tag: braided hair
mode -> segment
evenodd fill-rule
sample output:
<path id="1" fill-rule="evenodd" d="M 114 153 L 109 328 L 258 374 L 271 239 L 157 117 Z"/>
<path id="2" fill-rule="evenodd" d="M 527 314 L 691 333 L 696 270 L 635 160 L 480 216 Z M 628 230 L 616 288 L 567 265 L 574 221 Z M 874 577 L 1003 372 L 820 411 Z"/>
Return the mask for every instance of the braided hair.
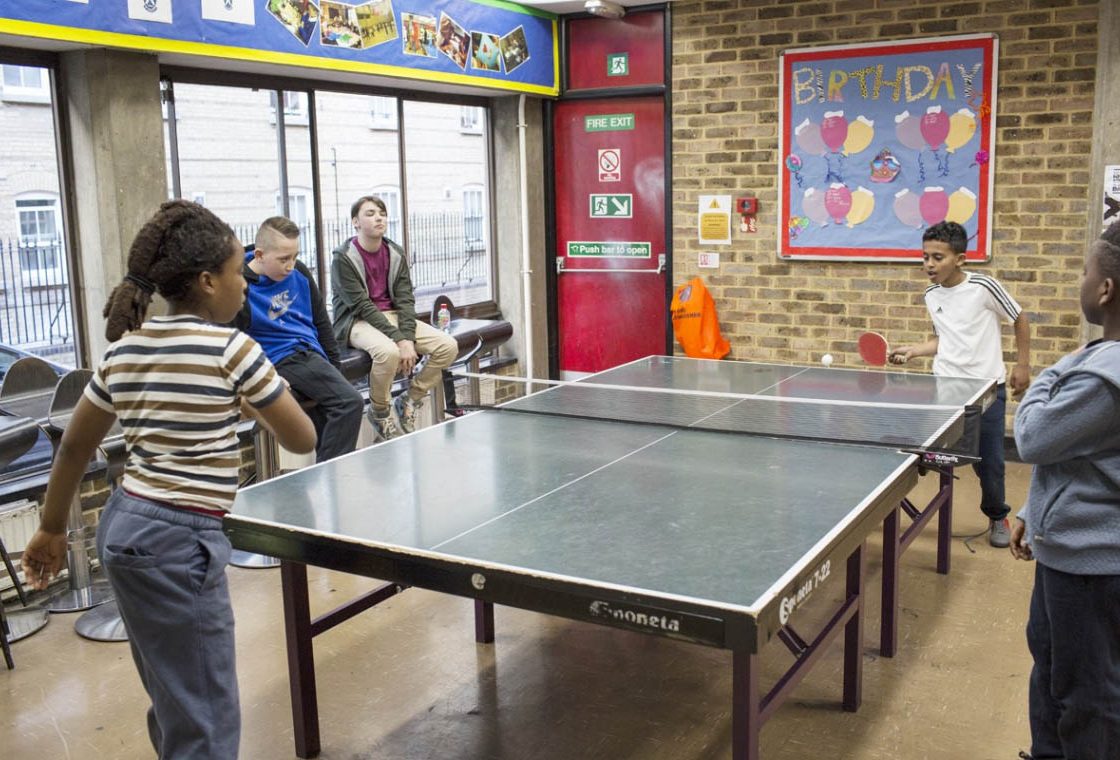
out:
<path id="1" fill-rule="evenodd" d="M 131 246 L 127 262 L 127 274 L 111 293 L 102 314 L 107 318 L 106 336 L 109 341 L 116 341 L 126 332 L 140 327 L 146 314 L 153 293 L 157 292 L 170 302 L 178 304 L 189 300 L 197 275 L 205 271 L 217 272 L 230 255 L 231 246 L 237 239 L 231 228 L 205 207 L 185 200 L 172 200 L 162 204 L 159 210 L 139 231 Z"/>

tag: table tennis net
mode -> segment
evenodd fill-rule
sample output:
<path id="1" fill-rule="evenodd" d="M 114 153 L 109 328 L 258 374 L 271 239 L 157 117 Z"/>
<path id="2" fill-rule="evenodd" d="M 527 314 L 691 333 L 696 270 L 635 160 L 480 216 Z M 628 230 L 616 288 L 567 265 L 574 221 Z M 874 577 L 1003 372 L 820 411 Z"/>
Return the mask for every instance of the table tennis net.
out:
<path id="1" fill-rule="evenodd" d="M 502 383 L 502 390 L 494 394 L 495 406 L 482 406 L 506 412 L 655 425 L 681 429 L 735 433 L 786 439 L 807 440 L 911 450 L 970 453 L 974 447 L 963 441 L 965 410 L 954 406 L 899 404 L 830 400 L 595 384 L 591 382 L 555 383 L 545 390 L 528 394 L 511 382 Z"/>

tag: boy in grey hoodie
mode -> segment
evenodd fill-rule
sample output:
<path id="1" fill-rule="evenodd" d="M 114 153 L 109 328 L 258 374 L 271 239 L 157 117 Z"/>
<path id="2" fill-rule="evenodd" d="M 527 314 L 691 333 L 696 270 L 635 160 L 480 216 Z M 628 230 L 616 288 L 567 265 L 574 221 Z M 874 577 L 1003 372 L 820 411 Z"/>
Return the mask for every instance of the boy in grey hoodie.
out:
<path id="1" fill-rule="evenodd" d="M 1027 392 L 1015 416 L 1015 439 L 1021 459 L 1034 465 L 1028 498 L 1013 527 L 1010 548 L 1016 559 L 1037 560 L 1026 638 L 1034 661 L 1028 690 L 1033 759 L 1064 758 L 1071 760 L 1113 760 L 1120 757 L 1120 223 L 1114 223 L 1092 247 L 1086 261 L 1079 298 L 1086 321 L 1103 327 L 1103 337 L 1072 353 L 1041 373 Z"/>

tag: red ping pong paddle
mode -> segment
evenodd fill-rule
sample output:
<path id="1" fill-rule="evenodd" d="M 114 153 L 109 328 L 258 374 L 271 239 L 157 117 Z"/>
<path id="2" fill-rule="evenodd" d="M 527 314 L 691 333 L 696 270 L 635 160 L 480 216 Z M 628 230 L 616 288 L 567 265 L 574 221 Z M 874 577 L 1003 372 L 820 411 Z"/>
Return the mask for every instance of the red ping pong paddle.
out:
<path id="1" fill-rule="evenodd" d="M 872 366 L 885 366 L 889 355 L 888 342 L 884 336 L 875 332 L 863 332 L 858 339 L 858 351 L 864 362 Z"/>

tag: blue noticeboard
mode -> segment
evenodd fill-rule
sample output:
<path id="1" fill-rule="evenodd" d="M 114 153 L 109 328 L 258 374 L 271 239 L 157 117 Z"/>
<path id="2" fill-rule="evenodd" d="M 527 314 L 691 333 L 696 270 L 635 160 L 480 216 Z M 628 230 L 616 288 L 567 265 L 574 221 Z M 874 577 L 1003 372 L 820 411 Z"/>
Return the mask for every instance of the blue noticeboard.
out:
<path id="1" fill-rule="evenodd" d="M 921 257 L 921 235 L 927 227 L 944 220 L 960 222 L 970 236 L 967 258 L 982 261 L 990 258 L 997 41 L 993 35 L 969 36 L 785 51 L 781 61 L 779 179 L 780 227 L 778 237 L 779 256 L 790 259 L 911 260 Z"/>
<path id="2" fill-rule="evenodd" d="M 246 0 L 21 0 L 0 5 L 0 34 L 131 49 L 335 70 L 546 95 L 558 95 L 559 83 L 555 16 L 498 0 Z"/>

